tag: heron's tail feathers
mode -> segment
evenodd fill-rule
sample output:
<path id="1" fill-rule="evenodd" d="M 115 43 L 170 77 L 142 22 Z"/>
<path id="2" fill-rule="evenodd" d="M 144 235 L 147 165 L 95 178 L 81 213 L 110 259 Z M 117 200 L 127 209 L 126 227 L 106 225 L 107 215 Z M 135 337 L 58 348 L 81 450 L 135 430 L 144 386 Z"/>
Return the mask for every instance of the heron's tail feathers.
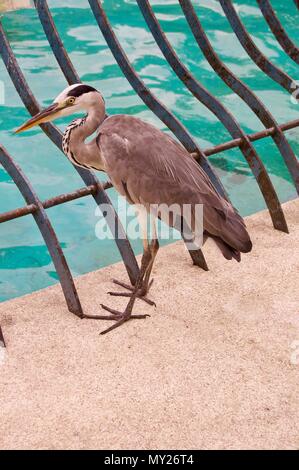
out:
<path id="1" fill-rule="evenodd" d="M 230 260 L 234 259 L 239 262 L 241 261 L 241 253 L 230 246 L 222 240 L 219 238 L 214 236 L 210 236 L 218 247 L 222 253 L 224 257 L 228 260 Z"/>
<path id="2" fill-rule="evenodd" d="M 252 243 L 244 222 L 244 221 L 239 214 L 234 213 L 226 219 L 222 232 L 219 236 L 224 243 L 229 246 L 232 250 L 236 252 L 247 253 L 251 251 L 252 247 Z"/>
<path id="3" fill-rule="evenodd" d="M 232 210 L 224 217 L 218 216 L 217 230 L 211 225 L 211 230 L 207 230 L 208 234 L 214 241 L 219 248 L 225 258 L 230 260 L 234 259 L 240 262 L 241 258 L 241 253 L 247 253 L 251 251 L 252 247 L 252 243 L 244 222 L 241 216 Z"/>

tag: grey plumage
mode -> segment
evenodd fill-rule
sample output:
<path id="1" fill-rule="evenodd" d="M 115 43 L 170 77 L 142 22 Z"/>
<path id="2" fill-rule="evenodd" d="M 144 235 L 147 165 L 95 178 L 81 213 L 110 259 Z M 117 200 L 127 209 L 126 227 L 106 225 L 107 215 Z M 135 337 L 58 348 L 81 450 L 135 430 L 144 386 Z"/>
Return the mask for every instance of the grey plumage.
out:
<path id="1" fill-rule="evenodd" d="M 141 205 L 143 212 L 150 210 L 150 205 L 182 206 L 187 204 L 194 208 L 198 204 L 203 204 L 203 240 L 210 238 L 215 241 L 225 258 L 240 261 L 240 252 L 248 253 L 252 246 L 244 221 L 231 204 L 220 196 L 200 166 L 176 140 L 148 123 L 129 115 L 116 115 L 107 117 L 103 98 L 99 92 L 87 85 L 76 84 L 69 87 L 59 95 L 51 106 L 28 121 L 18 129 L 18 133 L 40 123 L 83 110 L 87 113 L 84 118 L 76 119 L 66 128 L 63 138 L 63 150 L 71 162 L 84 168 L 95 169 L 106 172 L 117 191 L 125 197 L 130 204 Z M 99 316 L 95 318 L 116 320 L 115 324 L 103 332 L 107 332 L 132 318 L 144 318 L 146 315 L 132 315 L 132 308 L 137 296 L 153 304 L 146 296 L 151 285 L 149 281 L 153 263 L 159 247 L 158 241 L 154 235 L 151 242 L 145 238 L 144 248 L 139 277 L 134 287 L 121 283 L 117 283 L 131 290 L 130 299 L 124 312 L 118 312 L 105 306 L 101 306 L 110 312 L 111 316 Z M 199 228 L 194 217 L 190 222 L 189 229 L 193 232 L 195 240 L 199 238 Z M 139 213 L 140 224 L 144 225 L 144 214 Z M 96 137 L 86 143 L 87 138 L 96 132 Z M 173 219 L 168 222 L 177 228 L 177 221 Z M 113 295 L 129 295 L 117 293 Z"/>
<path id="2" fill-rule="evenodd" d="M 221 240 L 225 245 L 225 252 L 226 258 L 230 246 L 232 253 L 250 251 L 251 243 L 243 220 L 230 204 L 219 195 L 204 172 L 200 167 L 180 144 L 168 135 L 151 125 L 131 116 L 121 115 L 116 115 L 108 118 L 100 125 L 97 139 L 97 145 L 105 161 L 105 169 L 115 187 L 130 203 L 143 204 L 147 207 L 150 204 L 204 204 L 204 228 L 206 235 L 216 239 L 221 249 Z M 126 192 L 123 187 L 124 182 L 126 186 Z"/>

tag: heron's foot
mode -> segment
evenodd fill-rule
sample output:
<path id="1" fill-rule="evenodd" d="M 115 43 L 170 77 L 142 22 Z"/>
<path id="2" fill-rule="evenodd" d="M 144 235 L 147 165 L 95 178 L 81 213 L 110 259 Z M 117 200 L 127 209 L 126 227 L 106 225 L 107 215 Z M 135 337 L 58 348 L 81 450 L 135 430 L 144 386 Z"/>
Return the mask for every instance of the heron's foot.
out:
<path id="1" fill-rule="evenodd" d="M 113 283 L 118 285 L 130 291 L 131 292 L 115 292 L 109 291 L 108 294 L 115 296 L 131 297 L 131 293 L 135 290 L 134 286 L 125 283 L 117 280 L 113 278 Z M 147 298 L 147 294 L 153 283 L 153 278 L 148 285 L 148 286 L 143 285 L 138 291 L 136 297 L 142 300 L 152 306 L 156 307 L 156 303 L 153 301 Z"/>
<path id="2" fill-rule="evenodd" d="M 124 323 L 132 319 L 144 319 L 151 315 L 146 314 L 140 315 L 132 314 L 132 307 L 128 305 L 124 312 L 119 311 L 111 308 L 101 303 L 101 307 L 112 315 L 84 315 L 83 318 L 99 320 L 113 320 L 115 321 L 114 325 L 113 325 L 100 333 L 102 335 L 107 333 L 120 326 Z"/>

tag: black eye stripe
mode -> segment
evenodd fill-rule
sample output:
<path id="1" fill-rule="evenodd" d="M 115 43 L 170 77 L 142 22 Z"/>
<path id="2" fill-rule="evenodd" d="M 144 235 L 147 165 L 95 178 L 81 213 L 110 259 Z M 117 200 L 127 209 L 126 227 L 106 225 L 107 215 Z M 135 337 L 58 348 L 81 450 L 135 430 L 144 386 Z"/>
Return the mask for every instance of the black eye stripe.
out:
<path id="1" fill-rule="evenodd" d="M 78 97 L 86 93 L 91 92 L 96 92 L 98 91 L 94 88 L 88 85 L 78 85 L 78 86 L 69 91 L 67 95 L 69 97 Z"/>

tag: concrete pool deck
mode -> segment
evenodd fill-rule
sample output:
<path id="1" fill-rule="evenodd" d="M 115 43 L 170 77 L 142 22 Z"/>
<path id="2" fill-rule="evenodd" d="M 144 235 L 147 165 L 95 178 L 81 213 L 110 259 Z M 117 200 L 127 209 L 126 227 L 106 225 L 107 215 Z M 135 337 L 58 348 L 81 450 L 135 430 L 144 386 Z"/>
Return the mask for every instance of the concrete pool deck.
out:
<path id="1" fill-rule="evenodd" d="M 181 242 L 160 249 L 154 269 L 155 282 L 150 297 L 158 303 L 156 309 L 138 300 L 136 311 L 152 314 L 145 320 L 133 320 L 104 337 L 98 334 L 109 322 L 80 320 L 68 312 L 59 285 L 0 304 L 0 320 L 7 343 L 5 356 L 0 350 L 0 449 L 118 449 L 248 449 L 299 449 L 299 290 L 299 200 L 285 204 L 284 208 L 290 231 L 289 235 L 273 230 L 268 213 L 262 212 L 248 218 L 247 223 L 254 245 L 253 252 L 244 256 L 241 263 L 226 261 L 211 243 L 204 248 L 210 271 L 205 272 L 193 266 Z M 80 277 L 76 283 L 85 311 L 91 314 L 99 314 L 101 302 L 117 307 L 123 307 L 127 299 L 111 297 L 105 293 L 112 288 L 111 277 L 126 278 L 123 265 L 117 264 Z"/>

